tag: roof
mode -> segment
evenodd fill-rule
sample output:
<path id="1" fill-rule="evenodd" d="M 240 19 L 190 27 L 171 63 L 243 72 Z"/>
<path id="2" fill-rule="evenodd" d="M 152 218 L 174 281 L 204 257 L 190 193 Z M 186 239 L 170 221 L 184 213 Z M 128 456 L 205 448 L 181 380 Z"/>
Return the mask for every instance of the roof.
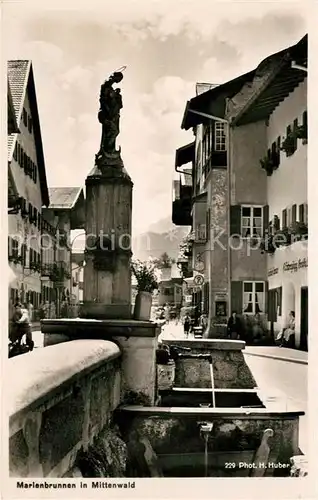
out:
<path id="1" fill-rule="evenodd" d="M 24 101 L 28 94 L 32 118 L 36 150 L 37 162 L 39 171 L 39 175 L 42 198 L 42 202 L 44 206 L 49 206 L 49 196 L 46 175 L 45 165 L 41 133 L 34 78 L 32 64 L 30 60 L 10 60 L 7 65 L 8 79 L 11 90 L 12 99 L 17 125 L 19 127 L 21 119 Z M 17 138 L 17 134 L 10 134 L 8 137 L 8 161 L 11 162 Z"/>
<path id="2" fill-rule="evenodd" d="M 227 100 L 231 100 L 241 91 L 244 86 L 248 87 L 251 83 L 253 88 L 253 81 L 259 78 L 259 74 L 266 74 L 269 68 L 281 69 L 282 62 L 285 70 L 288 64 L 290 68 L 291 60 L 295 60 L 299 64 L 307 65 L 307 55 L 305 55 L 307 48 L 307 34 L 297 44 L 282 50 L 265 58 L 255 69 L 223 84 L 209 90 L 193 98 L 187 102 L 181 126 L 181 128 L 187 130 L 196 126 L 201 123 L 208 123 L 210 119 L 191 112 L 191 110 L 202 112 L 221 118 L 224 118 L 226 112 Z M 278 82 L 278 89 L 280 93 L 285 84 L 286 97 L 292 88 L 307 76 L 302 70 L 290 69 L 293 74 L 283 75 L 284 82 Z"/>
<path id="3" fill-rule="evenodd" d="M 218 84 L 204 83 L 199 82 L 197 83 L 196 84 L 196 95 L 199 95 L 217 86 L 218 86 Z"/>
<path id="4" fill-rule="evenodd" d="M 232 111 L 230 111 L 230 117 L 233 124 L 241 125 L 267 119 L 277 106 L 303 81 L 307 78 L 307 71 L 293 67 L 293 62 L 307 69 L 308 49 L 308 38 L 306 34 L 298 43 L 266 59 L 259 65 L 251 88 L 247 89 L 243 89 L 241 95 L 236 96 L 233 103 L 231 103 Z"/>
<path id="5" fill-rule="evenodd" d="M 9 79 L 7 82 L 7 116 L 8 134 L 20 133 L 17 124 L 14 106 L 13 103 L 11 91 L 9 83 Z"/>
<path id="6" fill-rule="evenodd" d="M 70 210 L 75 207 L 76 203 L 83 191 L 82 187 L 52 187 L 54 188 L 49 188 L 50 208 L 57 210 Z"/>
<path id="7" fill-rule="evenodd" d="M 255 72 L 254 70 L 223 84 L 217 86 L 193 98 L 187 102 L 181 126 L 181 128 L 187 130 L 196 126 L 201 123 L 204 123 L 207 119 L 191 112 L 191 110 L 201 111 L 222 118 L 224 117 L 226 104 L 225 99 L 234 96 L 243 86 L 247 82 L 252 80 Z"/>

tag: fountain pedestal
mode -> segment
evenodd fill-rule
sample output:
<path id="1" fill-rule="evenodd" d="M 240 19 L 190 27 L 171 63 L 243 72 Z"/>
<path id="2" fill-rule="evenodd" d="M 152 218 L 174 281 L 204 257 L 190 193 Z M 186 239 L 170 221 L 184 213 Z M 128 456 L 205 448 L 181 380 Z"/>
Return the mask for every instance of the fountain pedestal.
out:
<path id="1" fill-rule="evenodd" d="M 86 243 L 84 277 L 84 299 L 80 314 L 82 318 L 107 319 L 127 319 L 131 317 L 131 274 L 130 270 L 131 246 L 132 188 L 133 184 L 123 165 L 119 152 L 111 158 L 104 158 L 102 163 L 98 162 L 88 176 L 86 180 Z"/>

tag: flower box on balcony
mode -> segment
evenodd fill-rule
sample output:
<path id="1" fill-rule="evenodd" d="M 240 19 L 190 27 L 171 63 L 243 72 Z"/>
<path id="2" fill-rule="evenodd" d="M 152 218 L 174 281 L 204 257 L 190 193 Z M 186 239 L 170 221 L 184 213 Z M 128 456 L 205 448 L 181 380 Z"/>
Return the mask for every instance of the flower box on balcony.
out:
<path id="1" fill-rule="evenodd" d="M 302 239 L 306 239 L 308 235 L 308 227 L 305 223 L 301 222 L 294 222 L 294 223 L 290 225 L 288 229 L 293 241 L 298 241 Z"/>
<path id="2" fill-rule="evenodd" d="M 22 265 L 22 255 L 14 255 L 12 261 L 16 264 L 21 263 Z"/>
<path id="3" fill-rule="evenodd" d="M 279 165 L 279 158 L 277 153 L 276 152 L 272 152 L 270 156 L 265 156 L 264 158 L 260 159 L 261 168 L 265 170 L 268 176 L 272 176 L 273 171 L 277 169 Z"/>
<path id="4" fill-rule="evenodd" d="M 280 149 L 286 153 L 286 156 L 290 156 L 295 152 L 297 145 L 297 129 L 293 130 L 295 131 L 289 133 L 283 141 Z"/>
<path id="5" fill-rule="evenodd" d="M 300 125 L 302 126 L 297 126 L 297 127 L 294 132 L 297 139 L 302 139 L 303 144 L 306 144 L 308 139 L 308 135 L 307 126 L 305 125 Z"/>

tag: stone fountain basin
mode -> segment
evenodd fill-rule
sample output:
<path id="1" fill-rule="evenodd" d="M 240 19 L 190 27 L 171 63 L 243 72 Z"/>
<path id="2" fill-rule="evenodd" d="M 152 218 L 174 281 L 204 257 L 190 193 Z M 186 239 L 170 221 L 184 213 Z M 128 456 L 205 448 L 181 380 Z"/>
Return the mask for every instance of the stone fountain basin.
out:
<path id="1" fill-rule="evenodd" d="M 159 391 L 160 397 L 160 407 L 212 407 L 212 389 L 178 388 L 180 387 L 167 390 L 163 390 Z M 217 408 L 228 408 L 253 407 L 265 408 L 265 406 L 260 398 L 256 389 L 247 389 L 243 390 L 237 389 L 215 389 L 215 403 Z"/>
<path id="2" fill-rule="evenodd" d="M 212 359 L 215 388 L 252 389 L 256 386 L 256 382 L 250 370 L 245 361 L 243 354 L 245 347 L 245 342 L 241 341 L 213 339 L 168 339 L 163 342 L 170 347 L 181 348 L 181 352 L 175 361 L 175 369 L 173 385 L 177 387 L 187 388 L 211 388 L 211 381 L 210 366 L 208 358 Z"/>
<path id="3" fill-rule="evenodd" d="M 264 431 L 269 428 L 273 430 L 274 434 L 269 443 L 271 449 L 269 457 L 269 462 L 286 464 L 284 468 L 271 468 L 266 471 L 266 475 L 289 476 L 290 458 L 299 453 L 298 435 L 299 431 L 299 417 L 305 412 L 297 411 L 285 411 L 282 404 L 279 408 L 277 403 L 266 402 L 266 408 L 234 408 L 160 407 L 122 406 L 115 411 L 115 419 L 119 426 L 124 440 L 129 443 L 132 435 L 138 435 L 140 439 L 144 438 L 148 439 L 157 457 L 162 469 L 163 475 L 167 477 L 204 477 L 204 442 L 200 432 L 200 424 L 207 422 L 213 422 L 213 429 L 208 441 L 209 468 L 209 475 L 221 477 L 249 475 L 250 471 L 243 467 L 239 469 L 239 463 L 243 462 L 252 463 L 255 452 L 259 448 Z M 234 462 L 235 466 L 231 471 L 225 464 Z"/>

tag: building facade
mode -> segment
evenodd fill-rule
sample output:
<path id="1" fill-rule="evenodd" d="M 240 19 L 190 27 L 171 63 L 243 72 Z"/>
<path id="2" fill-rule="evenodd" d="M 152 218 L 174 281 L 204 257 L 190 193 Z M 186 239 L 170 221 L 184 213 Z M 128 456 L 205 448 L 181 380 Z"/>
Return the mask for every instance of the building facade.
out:
<path id="1" fill-rule="evenodd" d="M 8 80 L 11 92 L 12 103 L 19 133 L 9 133 L 8 138 L 8 172 L 12 180 L 9 184 L 9 205 L 10 203 L 10 186 L 14 184 L 18 197 L 18 203 L 13 203 L 9 212 L 8 233 L 8 258 L 10 267 L 15 277 L 11 282 L 9 292 L 9 300 L 11 308 L 15 300 L 19 299 L 23 301 L 32 303 L 34 310 L 38 310 L 41 302 L 41 236 L 42 206 L 49 206 L 49 198 L 45 168 L 33 72 L 31 61 L 21 60 L 8 61 Z"/>
<path id="2" fill-rule="evenodd" d="M 50 234 L 50 244 L 44 247 L 42 251 L 42 258 L 44 266 L 44 274 L 42 280 L 42 292 L 43 298 L 50 310 L 51 318 L 53 313 L 58 317 L 71 315 L 70 311 L 72 302 L 73 285 L 72 278 L 72 253 L 71 230 L 82 229 L 85 218 L 85 200 L 82 188 L 76 188 L 59 187 L 57 188 L 49 188 L 50 203 L 50 207 L 43 209 L 43 223 L 46 229 Z"/>
<path id="3" fill-rule="evenodd" d="M 193 128 L 196 139 L 195 158 L 193 172 L 192 228 L 197 228 L 196 214 L 201 210 L 196 210 L 197 201 L 206 201 L 207 242 L 199 258 L 201 246 L 194 241 L 191 258 L 193 268 L 199 267 L 204 277 L 209 306 L 209 335 L 216 335 L 220 330 L 220 321 L 224 322 L 231 311 L 236 310 L 244 319 L 246 328 L 252 328 L 255 315 L 259 313 L 263 324 L 273 335 L 286 324 L 288 312 L 294 310 L 296 321 L 296 347 L 304 345 L 308 327 L 307 312 L 307 241 L 300 241 L 300 232 L 305 236 L 307 224 L 307 159 L 306 154 L 307 104 L 306 78 L 307 54 L 307 36 L 299 43 L 267 58 L 253 71 L 231 81 L 213 88 L 197 96 L 187 103 L 182 125 L 186 129 Z M 267 248 L 276 231 L 288 236 L 286 243 L 273 251 Z M 200 211 L 199 224 L 204 224 L 204 209 Z"/>
<path id="4" fill-rule="evenodd" d="M 71 295 L 71 304 L 73 311 L 73 316 L 77 316 L 79 312 L 79 308 L 83 301 L 83 281 L 85 261 L 83 252 L 74 253 L 72 255 L 72 272 Z"/>

